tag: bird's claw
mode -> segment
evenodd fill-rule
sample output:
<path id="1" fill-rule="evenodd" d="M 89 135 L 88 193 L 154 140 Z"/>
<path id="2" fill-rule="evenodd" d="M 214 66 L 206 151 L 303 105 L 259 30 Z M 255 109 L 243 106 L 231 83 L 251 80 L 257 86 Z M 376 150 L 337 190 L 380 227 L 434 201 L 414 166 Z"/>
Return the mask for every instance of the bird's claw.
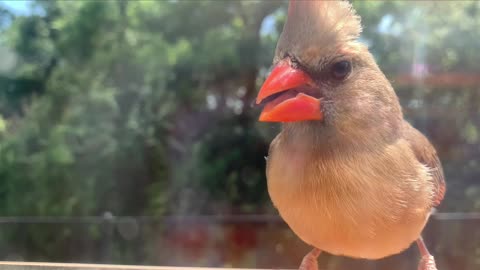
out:
<path id="1" fill-rule="evenodd" d="M 311 251 L 305 256 L 304 257 L 301 264 L 299 268 L 299 270 L 318 270 L 318 264 L 317 259 L 321 252 L 320 250 L 315 248 Z"/>
<path id="2" fill-rule="evenodd" d="M 434 258 L 432 255 L 425 255 L 424 257 L 423 255 L 418 266 L 418 270 L 437 270 L 437 269 Z"/>

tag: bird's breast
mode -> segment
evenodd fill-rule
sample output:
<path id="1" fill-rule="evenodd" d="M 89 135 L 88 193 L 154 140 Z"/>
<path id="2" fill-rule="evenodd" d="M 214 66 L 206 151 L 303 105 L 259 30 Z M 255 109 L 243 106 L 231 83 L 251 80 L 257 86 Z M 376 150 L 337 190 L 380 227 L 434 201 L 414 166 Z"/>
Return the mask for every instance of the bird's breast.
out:
<path id="1" fill-rule="evenodd" d="M 267 177 L 270 197 L 282 217 L 296 234 L 304 241 L 323 250 L 333 254 L 372 259 L 380 258 L 400 252 L 405 249 L 418 237 L 426 222 L 430 209 L 430 202 L 433 192 L 428 169 L 414 159 L 413 154 L 402 142 L 388 146 L 376 153 L 361 152 L 341 153 L 325 156 L 319 155 L 311 149 L 291 144 L 282 146 L 280 141 L 271 152 L 268 162 Z"/>

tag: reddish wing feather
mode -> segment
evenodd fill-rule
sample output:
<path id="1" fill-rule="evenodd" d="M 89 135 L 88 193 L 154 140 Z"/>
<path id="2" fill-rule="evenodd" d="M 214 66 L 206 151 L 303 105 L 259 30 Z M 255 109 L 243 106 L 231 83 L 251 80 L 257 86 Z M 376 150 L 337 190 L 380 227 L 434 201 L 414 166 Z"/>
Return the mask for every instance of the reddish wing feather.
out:
<path id="1" fill-rule="evenodd" d="M 434 208 L 439 205 L 443 199 L 446 191 L 446 185 L 444 177 L 443 170 L 442 166 L 435 149 L 424 135 L 407 123 L 407 125 L 405 128 L 405 138 L 411 145 L 415 155 L 420 162 L 430 168 L 434 184 L 435 192 L 435 197 L 433 203 Z"/>

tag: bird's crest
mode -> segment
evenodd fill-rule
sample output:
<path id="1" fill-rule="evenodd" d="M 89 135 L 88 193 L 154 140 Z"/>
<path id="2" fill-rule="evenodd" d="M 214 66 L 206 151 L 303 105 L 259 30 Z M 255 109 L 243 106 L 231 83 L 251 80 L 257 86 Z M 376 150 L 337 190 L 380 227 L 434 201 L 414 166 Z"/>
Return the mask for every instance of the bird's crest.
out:
<path id="1" fill-rule="evenodd" d="M 352 6 L 348 1 L 338 0 L 290 0 L 287 20 L 287 24 L 298 24 L 306 28 L 312 28 L 308 30 L 324 33 L 330 32 L 342 40 L 349 40 L 358 38 L 361 31 L 360 17 L 356 13 Z"/>
<path id="2" fill-rule="evenodd" d="M 320 48 L 324 48 L 347 43 L 357 40 L 361 32 L 360 18 L 356 13 L 351 4 L 347 1 L 325 0 L 290 0 L 288 10 L 287 19 L 278 45 L 280 49 L 284 49 L 290 51 L 308 51 L 311 47 Z"/>

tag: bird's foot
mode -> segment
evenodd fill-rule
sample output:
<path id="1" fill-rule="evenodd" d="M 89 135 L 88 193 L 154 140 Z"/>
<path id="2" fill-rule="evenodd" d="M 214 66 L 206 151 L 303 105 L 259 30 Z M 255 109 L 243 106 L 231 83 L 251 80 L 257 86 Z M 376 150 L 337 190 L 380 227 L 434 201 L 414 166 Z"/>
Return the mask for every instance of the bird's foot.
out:
<path id="1" fill-rule="evenodd" d="M 417 245 L 418 245 L 421 256 L 421 258 L 420 262 L 418 266 L 418 270 L 437 270 L 436 264 L 434 258 L 430 253 L 427 248 L 424 242 L 422 237 L 420 237 L 417 241 Z"/>
<path id="2" fill-rule="evenodd" d="M 437 270 L 437 269 L 434 258 L 432 255 L 426 255 L 422 257 L 418 266 L 418 270 Z"/>
<path id="3" fill-rule="evenodd" d="M 321 252 L 319 249 L 315 248 L 311 251 L 305 256 L 304 257 L 301 264 L 299 268 L 299 270 L 318 270 L 318 264 L 317 259 Z M 429 270 L 431 269 L 427 269 L 425 270 Z"/>

